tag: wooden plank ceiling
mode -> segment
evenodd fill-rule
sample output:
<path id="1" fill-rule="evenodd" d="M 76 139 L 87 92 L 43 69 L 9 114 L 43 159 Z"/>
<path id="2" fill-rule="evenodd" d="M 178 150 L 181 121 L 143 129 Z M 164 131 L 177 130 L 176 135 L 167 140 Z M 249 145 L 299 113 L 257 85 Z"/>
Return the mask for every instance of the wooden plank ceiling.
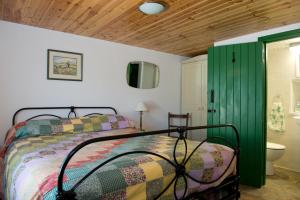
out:
<path id="1" fill-rule="evenodd" d="M 158 15 L 145 15 L 138 11 L 138 6 L 146 0 L 0 0 L 0 19 L 13 22 L 66 32 L 147 48 L 179 55 L 194 56 L 206 52 L 208 47 L 212 45 L 213 42 L 246 34 L 293 23 L 300 22 L 300 0 L 163 0 L 169 6 L 166 11 Z"/>

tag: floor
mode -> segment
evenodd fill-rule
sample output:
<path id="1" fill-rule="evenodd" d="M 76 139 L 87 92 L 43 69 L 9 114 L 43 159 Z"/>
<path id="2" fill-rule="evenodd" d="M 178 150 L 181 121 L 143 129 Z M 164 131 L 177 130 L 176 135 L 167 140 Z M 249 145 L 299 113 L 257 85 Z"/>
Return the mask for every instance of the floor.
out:
<path id="1" fill-rule="evenodd" d="M 241 190 L 241 200 L 300 200 L 300 173 L 295 172 L 287 170 L 280 168 L 275 168 L 275 175 L 271 176 L 267 176 L 266 183 L 266 185 L 259 189 L 247 186 L 242 185 L 240 188 Z"/>

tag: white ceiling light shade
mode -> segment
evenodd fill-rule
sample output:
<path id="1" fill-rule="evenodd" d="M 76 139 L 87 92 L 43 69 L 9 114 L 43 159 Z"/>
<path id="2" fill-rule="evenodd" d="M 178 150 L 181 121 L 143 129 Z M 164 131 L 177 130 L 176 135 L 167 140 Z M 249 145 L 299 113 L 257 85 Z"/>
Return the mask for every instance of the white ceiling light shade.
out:
<path id="1" fill-rule="evenodd" d="M 144 3 L 139 6 L 139 10 L 145 14 L 151 15 L 158 14 L 162 12 L 166 9 L 166 6 L 164 4 L 157 2 L 146 2 Z"/>

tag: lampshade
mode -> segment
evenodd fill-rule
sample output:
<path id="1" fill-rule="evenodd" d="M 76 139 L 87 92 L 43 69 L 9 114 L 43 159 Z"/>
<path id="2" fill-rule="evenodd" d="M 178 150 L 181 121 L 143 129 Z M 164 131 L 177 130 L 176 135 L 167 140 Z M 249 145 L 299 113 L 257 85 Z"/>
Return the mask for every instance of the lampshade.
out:
<path id="1" fill-rule="evenodd" d="M 158 14 L 162 12 L 166 9 L 165 5 L 161 4 L 163 3 L 155 2 L 147 2 L 143 3 L 143 4 L 139 6 L 139 10 L 144 13 L 149 15 Z"/>
<path id="2" fill-rule="evenodd" d="M 135 110 L 138 111 L 145 111 L 143 112 L 148 111 L 147 107 L 146 106 L 143 102 L 139 102 L 141 103 L 138 103 Z"/>

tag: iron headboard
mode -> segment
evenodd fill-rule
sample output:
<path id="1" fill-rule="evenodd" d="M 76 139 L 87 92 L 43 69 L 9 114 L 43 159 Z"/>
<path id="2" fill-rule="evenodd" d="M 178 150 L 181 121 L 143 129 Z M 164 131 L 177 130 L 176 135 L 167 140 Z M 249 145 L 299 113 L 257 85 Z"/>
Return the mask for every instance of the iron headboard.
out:
<path id="1" fill-rule="evenodd" d="M 113 114 L 117 114 L 117 112 L 115 108 L 111 107 L 97 107 L 91 106 L 93 107 L 72 106 L 68 106 L 70 107 L 30 107 L 22 108 L 18 110 L 14 113 L 12 121 L 12 125 L 15 125 L 16 123 L 16 118 L 19 113 L 23 111 L 34 110 L 69 110 L 68 116 L 67 116 L 69 119 L 72 114 L 76 117 L 77 117 L 76 109 L 96 109 L 107 110 L 111 110 L 115 113 Z M 31 120 L 35 118 L 46 116 L 49 116 L 58 118 L 62 118 L 62 117 L 57 115 L 51 114 L 38 114 L 40 115 L 35 115 L 27 119 L 26 121 Z M 95 113 L 91 113 L 83 116 L 97 115 L 96 114 L 100 115 L 103 113 L 99 113 L 93 112 Z"/>

